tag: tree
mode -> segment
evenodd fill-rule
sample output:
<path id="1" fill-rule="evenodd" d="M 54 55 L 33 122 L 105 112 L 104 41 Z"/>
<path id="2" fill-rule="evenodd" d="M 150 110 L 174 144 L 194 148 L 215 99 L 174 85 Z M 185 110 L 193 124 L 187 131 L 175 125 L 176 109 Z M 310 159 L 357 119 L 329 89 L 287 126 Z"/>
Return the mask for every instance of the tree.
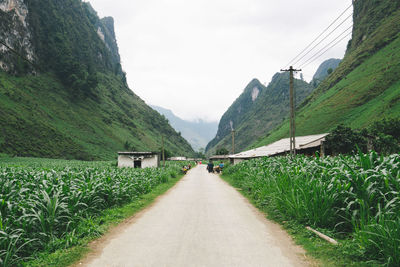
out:
<path id="1" fill-rule="evenodd" d="M 364 152 L 368 151 L 367 150 L 367 141 L 365 137 L 360 133 L 362 132 L 352 130 L 350 127 L 347 127 L 340 123 L 327 137 L 325 142 L 327 153 L 336 155 L 339 154 L 352 154 L 357 152 L 357 147 Z"/>
<path id="2" fill-rule="evenodd" d="M 332 67 L 331 69 L 330 67 L 327 71 L 328 75 L 330 75 L 333 71 Z"/>
<path id="3" fill-rule="evenodd" d="M 229 154 L 229 151 L 224 147 L 219 147 L 221 148 L 217 148 L 216 153 L 216 155 L 225 155 Z"/>

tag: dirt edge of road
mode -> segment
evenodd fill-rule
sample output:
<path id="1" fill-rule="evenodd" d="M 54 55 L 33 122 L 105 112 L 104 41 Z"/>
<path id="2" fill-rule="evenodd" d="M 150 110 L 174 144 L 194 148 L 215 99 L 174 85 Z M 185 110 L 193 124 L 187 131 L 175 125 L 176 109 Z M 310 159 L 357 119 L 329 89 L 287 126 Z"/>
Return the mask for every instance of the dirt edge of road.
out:
<path id="1" fill-rule="evenodd" d="M 286 247 L 295 249 L 295 252 L 288 249 L 283 250 L 284 255 L 289 258 L 294 258 L 293 254 L 298 255 L 299 258 L 301 258 L 303 264 L 307 265 L 311 267 L 315 267 L 320 266 L 317 260 L 311 257 L 306 254 L 306 250 L 300 245 L 296 244 L 292 236 L 284 229 L 282 225 L 267 218 L 267 214 L 252 204 L 248 198 L 244 196 L 240 189 L 235 187 L 218 175 L 222 182 L 233 188 L 241 197 L 252 210 L 271 230 L 272 235 L 282 244 Z"/>

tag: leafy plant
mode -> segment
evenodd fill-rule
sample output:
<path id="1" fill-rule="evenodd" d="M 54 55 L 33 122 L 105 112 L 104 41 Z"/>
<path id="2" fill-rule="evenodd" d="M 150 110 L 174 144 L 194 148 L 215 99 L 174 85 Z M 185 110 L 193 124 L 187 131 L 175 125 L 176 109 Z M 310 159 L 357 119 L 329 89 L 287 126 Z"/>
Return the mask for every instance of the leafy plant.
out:
<path id="1" fill-rule="evenodd" d="M 233 179 L 236 186 L 241 188 L 250 195 L 259 206 L 265 207 L 281 220 L 294 220 L 299 223 L 325 229 L 341 238 L 353 239 L 353 243 L 358 247 L 358 256 L 367 260 L 377 260 L 388 266 L 398 266 L 400 262 L 400 192 L 400 155 L 380 156 L 374 152 L 366 154 L 359 151 L 358 155 L 319 158 L 310 158 L 303 156 L 293 157 L 279 157 L 255 159 L 225 168 L 224 173 Z"/>

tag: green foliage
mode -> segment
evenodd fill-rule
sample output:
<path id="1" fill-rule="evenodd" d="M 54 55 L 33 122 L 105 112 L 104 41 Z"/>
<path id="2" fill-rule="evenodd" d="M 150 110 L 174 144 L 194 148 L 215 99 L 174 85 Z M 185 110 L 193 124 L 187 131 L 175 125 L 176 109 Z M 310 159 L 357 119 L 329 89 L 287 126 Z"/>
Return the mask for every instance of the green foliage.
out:
<path id="1" fill-rule="evenodd" d="M 38 252 L 44 250 L 49 252 L 70 247 L 78 244 L 79 240 L 87 236 L 98 236 L 100 233 L 94 223 L 95 218 L 101 215 L 103 210 L 130 202 L 144 194 L 148 193 L 161 183 L 166 183 L 171 177 L 176 177 L 180 170 L 179 164 L 168 164 L 166 169 L 157 168 L 138 169 L 128 168 L 118 169 L 102 162 L 56 161 L 50 160 L 21 159 L 9 159 L 8 162 L 1 161 L 0 166 L 0 257 L 2 266 L 14 266 Z"/>
<path id="2" fill-rule="evenodd" d="M 63 84 L 69 88 L 73 97 L 81 97 L 91 95 L 98 83 L 96 72 L 101 71 L 103 72 L 118 69 L 119 62 L 114 61 L 110 52 L 97 34 L 97 25 L 101 22 L 96 14 L 90 11 L 88 6 L 80 0 L 68 0 L 60 2 L 48 0 L 42 1 L 27 1 L 27 5 L 29 9 L 29 21 L 33 31 L 33 42 L 37 52 L 41 69 L 47 71 L 54 71 Z"/>
<path id="3" fill-rule="evenodd" d="M 387 154 L 398 153 L 400 150 L 400 119 L 384 119 L 384 120 L 375 122 L 369 127 L 360 131 L 352 129 L 343 125 L 337 126 L 326 138 L 325 146 L 326 144 L 327 153 L 332 154 L 346 154 L 355 153 L 358 148 L 365 152 L 368 150 L 368 142 L 370 142 L 370 148 L 382 154 Z"/>
<path id="4" fill-rule="evenodd" d="M 266 158 L 248 161 L 226 168 L 224 174 L 232 178 L 236 186 L 244 190 L 255 202 L 257 206 L 267 208 L 268 212 L 281 221 L 289 221 L 294 220 L 298 223 L 320 228 L 324 232 L 328 231 L 338 238 L 353 239 L 350 249 L 357 258 L 364 261 L 369 260 L 374 260 L 389 266 L 398 266 L 400 262 L 399 252 L 400 244 L 400 200 L 399 196 L 400 188 L 400 155 L 396 154 L 385 157 L 380 157 L 374 152 L 367 154 L 360 153 L 359 155 L 321 158 L 295 157 L 282 157 Z"/>
<path id="5" fill-rule="evenodd" d="M 296 134 L 300 136 L 332 131 L 337 125 L 342 124 L 353 129 L 359 129 L 369 127 L 372 122 L 381 120 L 385 118 L 400 118 L 400 83 L 399 76 L 395 74 L 400 71 L 400 10 L 382 20 L 375 30 L 358 46 L 347 53 L 337 69 L 329 75 L 301 106 L 296 115 Z M 261 146 L 288 136 L 289 132 L 289 122 L 285 121 L 269 135 L 255 142 L 252 146 Z M 377 1 L 376 4 L 383 3 L 388 3 L 388 1 Z M 358 1 L 361 6 L 365 1 Z"/>
<path id="6" fill-rule="evenodd" d="M 336 155 L 341 154 L 353 154 L 357 152 L 357 147 L 361 149 L 365 152 L 367 151 L 367 141 L 365 137 L 358 131 L 353 131 L 352 129 L 341 124 L 336 127 L 326 138 L 325 142 L 327 153 Z"/>
<path id="7" fill-rule="evenodd" d="M 224 147 L 219 147 L 221 148 L 217 148 L 216 153 L 216 155 L 228 155 L 229 153 L 229 151 Z"/>
<path id="8" fill-rule="evenodd" d="M 12 77 L 4 73 L 0 73 L 0 153 L 5 153 L 11 155 L 89 160 L 98 159 L 115 159 L 117 151 L 122 150 L 127 140 L 135 150 L 150 151 L 156 151 L 161 145 L 161 135 L 168 136 L 164 146 L 174 155 L 190 155 L 193 151 L 188 143 L 174 131 L 165 119 L 149 107 L 145 103 L 122 84 L 118 77 L 113 74 L 107 74 L 97 73 L 99 81 L 96 90 L 96 97 L 91 97 L 84 100 L 72 99 L 69 92 L 53 75 L 45 74 L 34 76 Z"/>
<path id="9" fill-rule="evenodd" d="M 220 121 L 216 138 L 210 141 L 206 148 L 206 153 L 213 153 L 219 147 L 231 147 L 231 125 L 236 131 L 235 136 L 235 149 L 240 150 L 245 148 L 251 144 L 261 136 L 266 134 L 282 121 L 289 112 L 289 73 L 276 73 L 267 87 L 263 86 L 259 81 L 255 79 L 251 81 L 239 98 L 234 102 L 224 114 Z M 313 91 L 313 87 L 304 81 L 295 79 L 294 84 L 296 91 L 296 103 L 299 104 Z M 253 100 L 253 96 L 254 90 L 259 90 L 258 97 Z"/>

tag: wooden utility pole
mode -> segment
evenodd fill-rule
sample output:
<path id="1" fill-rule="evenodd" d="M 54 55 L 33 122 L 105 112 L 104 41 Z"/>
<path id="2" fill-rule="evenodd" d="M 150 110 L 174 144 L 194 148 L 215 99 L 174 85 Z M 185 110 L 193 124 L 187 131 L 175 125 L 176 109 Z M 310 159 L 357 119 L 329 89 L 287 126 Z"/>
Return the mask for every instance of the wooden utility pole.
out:
<path id="1" fill-rule="evenodd" d="M 162 154 L 163 166 L 165 169 L 165 159 L 164 144 L 164 136 L 162 136 Z"/>
<path id="2" fill-rule="evenodd" d="M 290 75 L 290 153 L 293 157 L 294 156 L 296 155 L 295 136 L 295 116 L 294 91 L 294 83 L 293 72 L 297 71 L 301 71 L 301 69 L 299 70 L 293 69 L 292 65 L 290 68 L 285 70 L 280 70 L 285 72 L 289 71 Z"/>
<path id="3" fill-rule="evenodd" d="M 232 132 L 232 154 L 235 154 L 235 131 L 233 128 L 231 134 Z"/>

